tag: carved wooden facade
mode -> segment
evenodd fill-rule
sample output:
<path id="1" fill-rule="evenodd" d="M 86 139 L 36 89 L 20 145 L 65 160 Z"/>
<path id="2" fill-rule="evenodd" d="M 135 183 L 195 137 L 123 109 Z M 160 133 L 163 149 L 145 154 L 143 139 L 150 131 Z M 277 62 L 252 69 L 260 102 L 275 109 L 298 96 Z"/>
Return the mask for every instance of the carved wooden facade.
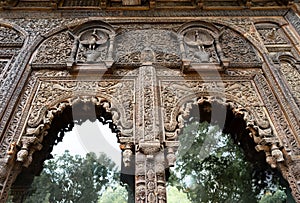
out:
<path id="1" fill-rule="evenodd" d="M 99 114 L 107 120 L 112 120 L 112 127 L 117 134 L 123 153 L 124 169 L 134 176 L 135 202 L 166 202 L 166 178 L 165 169 L 173 166 L 176 159 L 176 151 L 179 145 L 178 137 L 186 119 L 192 114 L 200 114 L 204 107 L 208 107 L 210 113 L 210 121 L 216 121 L 223 127 L 228 116 L 241 118 L 245 124 L 244 131 L 254 139 L 256 151 L 265 151 L 267 161 L 273 168 L 278 168 L 289 183 L 295 200 L 300 202 L 300 75 L 300 52 L 299 37 L 300 31 L 299 4 L 292 1 L 212 1 L 208 0 L 168 1 L 151 0 L 147 1 L 132 1 L 128 0 L 112 1 L 76 1 L 72 0 L 50 1 L 1 0 L 0 23 L 0 143 L 1 147 L 0 160 L 0 176 L 1 202 L 5 202 L 10 187 L 20 173 L 28 168 L 33 169 L 26 176 L 34 176 L 39 170 L 44 159 L 37 160 L 32 156 L 49 147 L 45 141 L 52 127 L 52 121 L 68 109 L 80 104 L 88 104 L 100 109 Z M 79 119 L 81 115 L 73 112 L 73 119 Z M 221 111 L 218 106 L 225 107 Z"/>

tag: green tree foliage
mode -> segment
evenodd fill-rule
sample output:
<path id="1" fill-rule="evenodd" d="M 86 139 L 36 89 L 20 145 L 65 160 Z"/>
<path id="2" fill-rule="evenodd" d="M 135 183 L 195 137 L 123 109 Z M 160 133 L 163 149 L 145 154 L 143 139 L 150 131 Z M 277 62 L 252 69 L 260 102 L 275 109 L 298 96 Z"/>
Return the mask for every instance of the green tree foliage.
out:
<path id="1" fill-rule="evenodd" d="M 171 185 L 175 186 L 179 189 L 187 193 L 189 199 L 193 202 L 247 202 L 258 202 L 258 200 L 267 189 L 271 188 L 275 191 L 279 189 L 275 180 L 271 174 L 271 180 L 266 180 L 261 177 L 257 177 L 257 173 L 255 173 L 255 165 L 246 161 L 243 150 L 234 142 L 230 135 L 223 134 L 217 126 L 211 126 L 207 123 L 192 123 L 185 128 L 180 138 L 179 156 L 174 170 L 170 178 Z M 285 199 L 281 199 L 277 202 L 281 202 Z M 265 184 L 257 185 L 260 182 Z"/>
<path id="2" fill-rule="evenodd" d="M 273 194 L 269 192 L 264 195 L 260 200 L 259 203 L 280 203 L 284 202 L 287 198 L 287 196 L 284 191 L 280 190 L 278 190 Z"/>
<path id="3" fill-rule="evenodd" d="M 105 191 L 101 196 L 98 202 L 99 203 L 127 203 L 128 193 L 125 187 L 119 185 L 115 187 L 114 188 L 110 187 L 105 190 Z"/>
<path id="4" fill-rule="evenodd" d="M 45 164 L 44 169 L 39 177 L 36 177 L 29 192 L 29 196 L 26 201 L 26 203 L 48 202 L 55 203 L 94 203 L 98 202 L 99 197 L 109 185 L 116 185 L 116 183 L 118 172 L 117 168 L 113 162 L 104 154 L 102 154 L 98 157 L 93 153 L 88 153 L 85 158 L 78 155 L 72 156 L 67 150 L 63 155 L 57 158 L 50 160 Z"/>
<path id="5" fill-rule="evenodd" d="M 167 189 L 167 196 L 168 194 L 167 199 L 168 203 L 192 203 L 188 200 L 187 195 L 187 194 L 183 192 L 178 190 L 176 187 L 172 186 L 168 186 Z"/>

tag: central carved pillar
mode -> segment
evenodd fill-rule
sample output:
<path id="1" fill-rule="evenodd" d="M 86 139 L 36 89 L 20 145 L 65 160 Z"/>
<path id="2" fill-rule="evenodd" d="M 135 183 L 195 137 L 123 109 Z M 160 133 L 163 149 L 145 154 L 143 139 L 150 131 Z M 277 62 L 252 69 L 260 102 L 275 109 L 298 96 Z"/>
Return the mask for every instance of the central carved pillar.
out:
<path id="1" fill-rule="evenodd" d="M 165 171 L 165 157 L 162 143 L 163 143 L 161 115 L 159 104 L 156 71 L 151 62 L 154 61 L 154 55 L 153 51 L 149 49 L 145 49 L 142 53 L 143 64 L 139 69 L 139 74 L 137 84 L 137 104 L 136 139 L 137 148 L 136 151 L 136 191 L 136 203 L 152 203 L 157 202 L 161 203 L 166 202 Z"/>

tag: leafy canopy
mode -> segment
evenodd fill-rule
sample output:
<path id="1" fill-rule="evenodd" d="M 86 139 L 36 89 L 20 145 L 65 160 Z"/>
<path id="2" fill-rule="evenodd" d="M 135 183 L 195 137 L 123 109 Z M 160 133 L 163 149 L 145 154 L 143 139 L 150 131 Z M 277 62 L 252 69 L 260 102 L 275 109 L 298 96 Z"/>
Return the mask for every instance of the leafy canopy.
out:
<path id="1" fill-rule="evenodd" d="M 78 156 L 80 155 L 72 156 L 67 150 L 63 155 L 48 161 L 45 164 L 44 169 L 39 177 L 36 177 L 29 192 L 29 195 L 25 202 L 28 203 L 44 202 L 59 203 L 94 203 L 98 202 L 100 196 L 107 190 L 108 186 L 115 187 L 119 184 L 117 183 L 119 173 L 116 166 L 104 153 L 97 157 L 94 153 L 89 153 L 84 157 Z"/>
<path id="2" fill-rule="evenodd" d="M 180 136 L 180 146 L 178 151 L 178 157 L 175 168 L 171 173 L 170 184 L 187 193 L 189 200 L 193 202 L 211 202 L 215 203 L 220 202 L 258 202 L 264 195 L 268 191 L 280 191 L 284 193 L 278 183 L 278 178 L 274 176 L 274 172 L 270 171 L 263 171 L 258 168 L 259 164 L 248 162 L 241 147 L 239 147 L 229 135 L 222 133 L 217 126 L 212 126 L 207 123 L 200 123 L 196 122 L 188 125 Z M 285 201 L 286 196 L 281 195 L 280 198 L 274 197 L 279 202 Z"/>

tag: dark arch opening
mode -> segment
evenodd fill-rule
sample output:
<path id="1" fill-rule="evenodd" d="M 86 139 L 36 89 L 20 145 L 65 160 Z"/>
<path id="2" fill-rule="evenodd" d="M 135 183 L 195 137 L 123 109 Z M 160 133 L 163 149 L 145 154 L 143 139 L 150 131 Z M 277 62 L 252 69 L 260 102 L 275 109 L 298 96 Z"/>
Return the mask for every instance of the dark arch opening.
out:
<path id="1" fill-rule="evenodd" d="M 111 113 L 106 111 L 106 109 L 102 106 L 98 106 L 91 102 L 79 102 L 66 107 L 63 111 L 55 116 L 52 121 L 50 129 L 47 131 L 48 133 L 44 138 L 42 144 L 43 146 L 41 150 L 34 153 L 32 157 L 32 162 L 27 168 L 23 167 L 20 174 L 17 177 L 11 188 L 12 202 L 24 202 L 26 198 L 27 192 L 31 185 L 35 177 L 42 173 L 43 168 L 44 161 L 54 158 L 51 153 L 53 149 L 58 143 L 62 142 L 66 132 L 72 131 L 73 127 L 76 125 L 80 125 L 88 120 L 92 122 L 99 121 L 104 125 L 108 125 L 112 133 L 114 133 L 117 135 L 121 132 L 113 122 Z M 121 160 L 121 173 L 119 179 L 122 183 L 126 184 L 127 189 L 131 193 L 133 193 L 128 195 L 134 195 L 134 177 L 127 174 L 123 174 L 124 163 Z M 126 177 L 124 180 L 124 176 Z M 120 154 L 121 157 L 121 151 Z"/>
<path id="2" fill-rule="evenodd" d="M 252 184 L 260 184 L 259 187 L 263 187 L 265 183 L 258 181 L 265 180 L 270 176 L 276 176 L 278 181 L 280 185 L 284 188 L 287 195 L 287 202 L 294 202 L 288 182 L 284 179 L 281 173 L 277 169 L 273 169 L 270 165 L 266 163 L 266 154 L 262 151 L 257 151 L 255 148 L 256 145 L 254 141 L 249 135 L 249 131 L 247 128 L 247 126 L 242 114 L 238 114 L 234 113 L 233 108 L 229 105 L 223 105 L 217 102 L 209 102 L 205 101 L 197 105 L 193 105 L 191 109 L 188 118 L 185 118 L 184 127 L 179 134 L 179 138 L 185 134 L 184 130 L 190 125 L 196 122 L 200 124 L 207 123 L 210 127 L 214 126 L 218 126 L 223 134 L 228 134 L 234 145 L 239 147 L 243 153 L 246 162 L 251 164 L 252 168 L 251 170 L 253 177 L 257 177 Z M 175 174 L 170 171 L 169 173 L 170 175 L 169 180 L 174 181 L 174 177 L 170 177 Z M 225 117 L 220 114 L 226 114 Z M 190 139 L 194 138 L 192 135 Z M 195 171 L 200 170 L 201 169 L 196 169 Z M 192 156 L 195 157 L 196 155 Z"/>

